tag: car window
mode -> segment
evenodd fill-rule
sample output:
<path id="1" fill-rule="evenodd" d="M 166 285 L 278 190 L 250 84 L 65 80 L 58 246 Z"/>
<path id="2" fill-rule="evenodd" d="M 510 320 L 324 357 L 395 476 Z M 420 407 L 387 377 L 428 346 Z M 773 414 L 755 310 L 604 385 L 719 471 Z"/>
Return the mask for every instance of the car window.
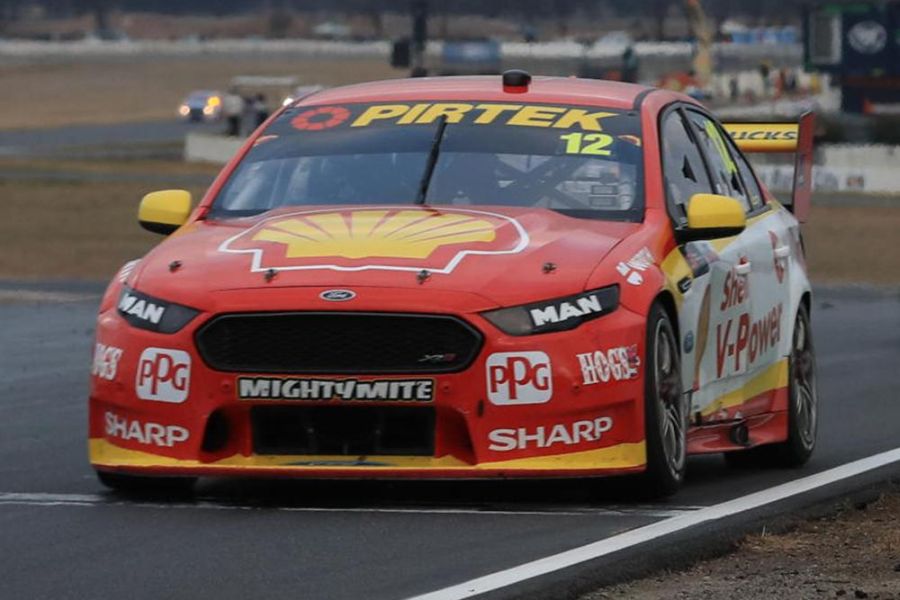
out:
<path id="1" fill-rule="evenodd" d="M 751 205 L 752 210 L 762 207 L 765 203 L 760 187 L 748 162 L 738 150 L 734 142 L 729 135 L 726 138 L 731 155 L 738 168 L 742 182 L 744 186 Z"/>
<path id="2" fill-rule="evenodd" d="M 674 111 L 666 116 L 662 125 L 661 138 L 662 159 L 667 197 L 678 217 L 683 217 L 686 212 L 686 206 L 692 196 L 699 193 L 709 193 L 713 191 L 700 151 L 694 141 L 680 112 Z"/>
<path id="3" fill-rule="evenodd" d="M 356 103 L 292 108 L 269 125 L 229 178 L 212 207 L 212 217 L 243 216 L 285 206 L 351 204 L 501 205 L 552 209 L 571 217 L 640 222 L 643 218 L 643 156 L 639 114 L 631 111 L 586 106 L 445 102 L 412 102 L 385 104 Z"/>
<path id="4" fill-rule="evenodd" d="M 750 197 L 745 188 L 737 164 L 729 150 L 726 133 L 709 117 L 693 110 L 687 110 L 688 118 L 693 124 L 698 140 L 709 162 L 710 169 L 713 175 L 716 193 L 734 198 L 741 202 L 747 212 L 751 209 Z"/>

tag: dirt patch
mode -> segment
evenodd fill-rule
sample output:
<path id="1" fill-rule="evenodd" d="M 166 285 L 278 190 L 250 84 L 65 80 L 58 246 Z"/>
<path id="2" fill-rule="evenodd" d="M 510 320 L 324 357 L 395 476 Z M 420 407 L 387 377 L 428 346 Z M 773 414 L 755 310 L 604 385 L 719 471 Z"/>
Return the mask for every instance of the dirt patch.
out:
<path id="1" fill-rule="evenodd" d="M 810 219 L 803 229 L 811 276 L 817 282 L 842 283 L 855 283 L 862 282 L 891 285 L 900 284 L 900 207 L 860 206 L 814 206 Z"/>
<path id="2" fill-rule="evenodd" d="M 0 181 L 0 192 L 6 217 L 0 221 L 0 277 L 19 278 L 44 278 L 51 277 L 102 280 L 109 279 L 125 261 L 141 256 L 163 238 L 140 229 L 137 220 L 137 209 L 140 198 L 145 194 L 159 188 L 159 184 L 136 182 L 20 182 Z M 192 189 L 198 200 L 204 189 Z"/>
<path id="3" fill-rule="evenodd" d="M 900 600 L 900 494 L 891 494 L 862 509 L 848 507 L 833 517 L 805 522 L 794 531 L 783 535 L 753 535 L 743 540 L 735 552 L 727 556 L 701 563 L 686 571 L 666 574 L 600 590 L 584 596 L 582 600 L 621 598 L 640 600 L 729 598 L 736 600 L 768 600 L 772 598 L 867 598 L 883 600 Z"/>
<path id="4" fill-rule="evenodd" d="M 204 163 L 147 159 L 106 161 L 92 160 L 65 160 L 2 158 L 0 162 L 0 173 L 7 171 L 15 171 L 21 173 L 35 173 L 62 172 L 76 174 L 127 174 L 160 176 L 171 175 L 193 175 L 213 177 L 221 170 L 221 166 Z"/>
<path id="5" fill-rule="evenodd" d="M 177 181 L 212 178 L 218 170 L 216 166 L 157 160 L 101 161 L 9 160 L 0 160 L 0 172 L 34 173 L 34 177 L 4 181 L 0 175 L 0 193 L 9 218 L 0 221 L 0 277 L 72 277 L 99 280 L 105 280 L 125 261 L 142 255 L 163 238 L 140 230 L 136 220 L 138 200 L 147 192 L 168 187 L 182 187 Z M 847 207 L 816 207 L 804 229 L 811 275 L 815 282 L 900 284 L 900 206 L 884 207 L 851 206 Z M 53 173 L 63 173 L 66 177 L 56 181 L 41 179 Z M 198 202 L 205 189 L 195 185 L 191 190 Z M 119 181 L 114 176 L 128 174 L 128 180 Z M 72 181 L 79 173 L 84 175 L 84 181 Z"/>
<path id="6" fill-rule="evenodd" d="M 157 58 L 150 60 L 132 59 L 120 61 L 84 62 L 0 66 L 0 129 L 35 128 L 80 124 L 103 124 L 175 118 L 178 105 L 190 91 L 200 89 L 225 89 L 233 76 L 242 75 L 297 76 L 301 83 L 334 85 L 405 76 L 407 71 L 392 69 L 384 59 L 244 58 L 225 57 Z"/>

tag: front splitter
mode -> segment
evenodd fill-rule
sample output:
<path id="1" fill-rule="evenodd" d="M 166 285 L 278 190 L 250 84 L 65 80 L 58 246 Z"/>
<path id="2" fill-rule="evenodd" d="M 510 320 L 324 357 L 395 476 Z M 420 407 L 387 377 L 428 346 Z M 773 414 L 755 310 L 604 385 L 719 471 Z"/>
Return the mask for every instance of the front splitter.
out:
<path id="1" fill-rule="evenodd" d="M 98 470 L 151 475 L 212 476 L 257 476 L 372 479 L 509 478 L 573 477 L 615 475 L 643 471 L 646 455 L 645 442 L 625 443 L 600 449 L 563 454 L 472 464 L 451 457 L 367 456 L 363 457 L 282 455 L 235 455 L 210 462 L 168 457 L 120 447 L 103 438 L 92 438 L 89 442 L 90 463 Z"/>

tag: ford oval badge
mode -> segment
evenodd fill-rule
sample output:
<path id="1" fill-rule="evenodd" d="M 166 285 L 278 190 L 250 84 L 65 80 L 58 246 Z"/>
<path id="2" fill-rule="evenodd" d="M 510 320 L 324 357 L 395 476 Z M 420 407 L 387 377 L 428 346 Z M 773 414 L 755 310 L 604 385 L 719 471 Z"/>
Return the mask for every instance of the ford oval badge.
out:
<path id="1" fill-rule="evenodd" d="M 356 293 L 354 291 L 345 289 L 324 290 L 319 296 L 320 298 L 327 301 L 333 301 L 337 302 L 350 300 L 356 297 Z"/>

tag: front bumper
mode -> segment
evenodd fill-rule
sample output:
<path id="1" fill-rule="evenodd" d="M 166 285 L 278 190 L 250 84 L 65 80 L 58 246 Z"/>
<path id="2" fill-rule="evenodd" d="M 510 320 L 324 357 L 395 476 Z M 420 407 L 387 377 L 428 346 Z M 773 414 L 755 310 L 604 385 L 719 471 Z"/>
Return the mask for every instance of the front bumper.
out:
<path id="1" fill-rule="evenodd" d="M 645 463 L 643 393 L 644 318 L 624 308 L 567 332 L 521 337 L 506 336 L 478 315 L 486 302 L 473 296 L 430 298 L 421 293 L 414 302 L 400 300 L 392 290 L 372 290 L 353 310 L 405 313 L 452 314 L 481 331 L 485 339 L 476 359 L 463 371 L 455 373 L 366 375 L 302 374 L 295 378 L 344 381 L 351 377 L 359 381 L 430 380 L 430 397 L 402 401 L 341 399 L 326 400 L 241 398 L 239 379 L 285 377 L 262 373 L 226 373 L 207 367 L 196 348 L 193 334 L 216 314 L 259 310 L 260 294 L 235 293 L 217 295 L 215 310 L 202 314 L 177 334 L 160 334 L 131 327 L 112 308 L 99 316 L 94 374 L 90 392 L 89 451 L 91 464 L 98 470 L 140 474 L 200 476 L 259 476 L 333 478 L 416 478 L 573 477 L 621 474 L 643 470 Z M 251 413 L 255 407 L 334 406 L 352 414 L 353 407 L 405 408 L 428 407 L 434 411 L 433 445 L 427 455 L 384 455 L 360 453 L 262 453 Z M 266 311 L 296 311 L 298 305 L 321 311 L 316 302 L 321 288 L 265 291 Z M 189 365 L 179 373 L 182 390 L 166 395 L 162 379 L 150 394 L 143 366 L 146 356 L 154 356 L 159 369 L 174 382 L 179 359 Z M 529 395 L 528 380 L 541 369 L 550 379 L 534 386 Z M 113 369 L 103 362 L 111 347 L 120 350 Z M 631 365 L 609 363 L 625 359 L 627 348 Z M 455 311 L 436 311 L 434 306 L 453 306 Z M 522 380 L 513 393 L 509 380 Z M 593 374 L 584 374 L 589 362 L 596 368 Z"/>

